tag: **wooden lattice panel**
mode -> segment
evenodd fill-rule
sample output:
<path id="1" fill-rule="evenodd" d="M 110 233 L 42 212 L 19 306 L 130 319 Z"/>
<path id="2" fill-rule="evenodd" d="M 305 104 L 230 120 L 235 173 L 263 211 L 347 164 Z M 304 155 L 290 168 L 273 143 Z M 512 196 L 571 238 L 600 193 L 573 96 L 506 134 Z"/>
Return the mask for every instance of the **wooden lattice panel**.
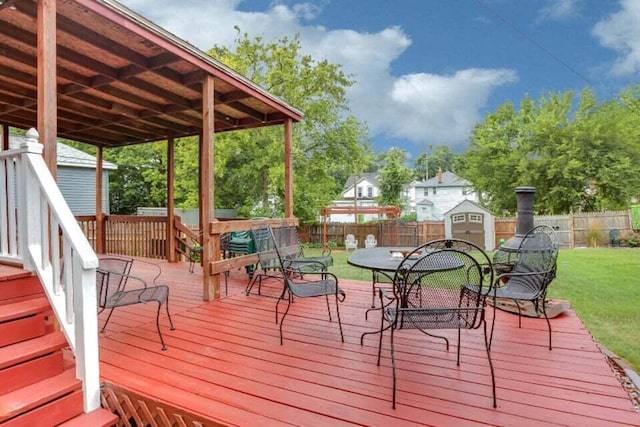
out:
<path id="1" fill-rule="evenodd" d="M 111 384 L 103 384 L 101 391 L 101 401 L 103 407 L 118 415 L 119 419 L 117 427 L 209 427 L 224 425 L 210 420 L 204 420 L 199 416 L 187 413 L 183 410 L 142 396 Z"/>

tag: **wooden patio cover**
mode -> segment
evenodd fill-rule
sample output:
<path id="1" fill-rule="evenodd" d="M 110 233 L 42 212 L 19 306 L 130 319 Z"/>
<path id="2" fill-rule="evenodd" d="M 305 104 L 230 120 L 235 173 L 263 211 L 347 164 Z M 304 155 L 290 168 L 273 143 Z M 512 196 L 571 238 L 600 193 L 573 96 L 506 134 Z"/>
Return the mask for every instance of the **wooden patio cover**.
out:
<path id="1" fill-rule="evenodd" d="M 8 148 L 9 126 L 23 129 L 36 128 L 43 144 L 45 160 L 55 177 L 56 137 L 92 144 L 97 147 L 98 174 L 101 175 L 102 149 L 155 141 L 168 140 L 169 173 L 167 180 L 167 203 L 170 224 L 173 224 L 173 138 L 200 135 L 200 224 L 210 224 L 214 205 L 213 158 L 213 133 L 273 125 L 284 125 L 285 183 L 285 217 L 293 217 L 292 144 L 292 124 L 302 119 L 302 113 L 191 45 L 114 1 L 108 0 L 0 0 L 0 122 L 4 149 Z M 204 299 L 215 298 L 218 292 L 209 275 L 205 272 Z M 214 245 L 205 232 L 203 260 L 213 259 Z M 98 236 L 103 235 L 101 205 L 96 203 Z M 101 177 L 97 177 L 96 200 L 102 200 Z"/>

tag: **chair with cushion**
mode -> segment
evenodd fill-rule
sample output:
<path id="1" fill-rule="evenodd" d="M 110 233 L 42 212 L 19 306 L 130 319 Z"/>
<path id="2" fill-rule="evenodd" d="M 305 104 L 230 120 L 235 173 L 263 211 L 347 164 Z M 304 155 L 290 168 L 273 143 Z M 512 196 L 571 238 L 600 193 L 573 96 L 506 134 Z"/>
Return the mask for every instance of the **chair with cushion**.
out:
<path id="1" fill-rule="evenodd" d="M 552 349 L 551 324 L 546 312 L 546 297 L 548 286 L 555 277 L 558 252 L 558 245 L 555 231 L 549 226 L 541 225 L 535 227 L 526 234 L 521 241 L 517 253 L 515 264 L 511 270 L 498 275 L 495 281 L 495 291 L 494 298 L 513 300 L 517 307 L 520 327 L 522 315 L 521 306 L 523 302 L 531 302 L 536 313 L 545 317 L 547 323 L 549 335 L 549 349 Z"/>
<path id="2" fill-rule="evenodd" d="M 395 331 L 403 329 L 416 329 L 427 335 L 445 340 L 447 351 L 450 343 L 446 337 L 435 336 L 428 332 L 432 330 L 452 329 L 457 330 L 457 365 L 460 361 L 461 329 L 483 329 L 484 335 L 484 343 L 492 380 L 493 406 L 496 407 L 496 389 L 485 316 L 486 298 L 491 290 L 491 282 L 484 279 L 487 270 L 469 253 L 446 247 L 427 251 L 419 249 L 406 256 L 400 264 L 394 276 L 392 292 L 383 288 L 379 291 L 383 311 L 378 352 L 378 366 L 380 362 L 384 330 L 390 330 L 390 347 L 393 377 L 393 409 L 396 403 L 396 378 Z M 419 347 L 422 343 L 412 343 Z"/>
<path id="3" fill-rule="evenodd" d="M 367 248 L 372 248 L 377 246 L 377 240 L 374 235 L 370 234 L 368 236 L 367 234 L 364 244 L 366 249 Z"/>
<path id="4" fill-rule="evenodd" d="M 289 312 L 294 298 L 325 297 L 330 321 L 332 320 L 329 296 L 335 298 L 336 306 L 336 313 L 342 341 L 344 340 L 339 310 L 339 303 L 345 300 L 345 293 L 339 286 L 337 277 L 325 270 L 315 271 L 315 266 L 301 272 L 303 267 L 294 265 L 283 250 L 288 250 L 274 233 L 275 229 L 265 226 L 254 228 L 254 236 L 270 236 L 270 240 L 261 242 L 257 245 L 267 259 L 278 260 L 278 272 L 284 283 L 284 287 L 276 305 L 276 322 L 280 321 L 280 343 L 283 344 L 283 323 Z M 282 300 L 287 300 L 287 307 L 279 320 L 279 305 Z"/>
<path id="5" fill-rule="evenodd" d="M 353 249 L 353 250 L 357 249 L 358 245 L 358 241 L 353 234 L 347 234 L 344 241 L 345 247 L 346 250 Z"/>
<path id="6" fill-rule="evenodd" d="M 284 225 L 280 227 L 273 228 L 262 225 L 258 225 L 251 228 L 252 236 L 259 261 L 258 269 L 247 286 L 245 292 L 248 296 L 254 285 L 258 283 L 258 294 L 261 294 L 262 278 L 277 278 L 282 279 L 280 272 L 280 262 L 274 251 L 270 250 L 272 243 L 272 234 L 289 270 L 296 271 L 299 276 L 306 273 L 326 271 L 333 263 L 330 249 L 323 251 L 322 255 L 311 257 L 305 256 L 302 247 L 299 242 L 297 227 L 293 225 Z"/>
<path id="7" fill-rule="evenodd" d="M 147 264 L 157 267 L 157 273 L 153 280 L 153 286 L 149 286 L 145 280 L 130 274 L 133 260 L 124 258 L 101 258 L 96 273 L 97 298 L 99 313 L 106 309 L 111 309 L 101 330 L 103 333 L 115 308 L 137 304 L 145 304 L 152 301 L 157 303 L 156 326 L 162 346 L 162 351 L 167 349 L 161 332 L 159 320 L 161 308 L 164 303 L 171 330 L 175 329 L 168 309 L 169 287 L 165 285 L 156 285 L 155 283 L 161 272 L 158 265 L 151 263 Z"/>

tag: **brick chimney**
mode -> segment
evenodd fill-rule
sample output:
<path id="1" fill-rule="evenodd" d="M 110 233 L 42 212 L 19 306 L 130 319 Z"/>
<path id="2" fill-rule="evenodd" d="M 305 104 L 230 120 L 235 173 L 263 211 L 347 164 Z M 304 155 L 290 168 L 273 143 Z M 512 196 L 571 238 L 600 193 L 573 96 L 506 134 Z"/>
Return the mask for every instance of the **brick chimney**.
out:
<path id="1" fill-rule="evenodd" d="M 441 168 L 440 167 L 437 174 L 438 178 L 438 184 L 442 184 L 443 180 L 443 172 Z"/>

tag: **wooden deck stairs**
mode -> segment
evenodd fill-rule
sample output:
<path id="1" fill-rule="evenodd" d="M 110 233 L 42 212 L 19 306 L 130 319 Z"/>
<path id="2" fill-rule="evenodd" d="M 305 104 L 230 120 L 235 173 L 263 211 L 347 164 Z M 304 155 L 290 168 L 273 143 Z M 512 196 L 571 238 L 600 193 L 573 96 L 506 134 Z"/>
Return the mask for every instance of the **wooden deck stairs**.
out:
<path id="1" fill-rule="evenodd" d="M 35 426 L 89 426 L 104 427 L 116 425 L 118 417 L 102 408 L 87 414 L 83 414 L 82 383 L 75 378 L 75 366 L 72 353 L 62 332 L 56 330 L 54 315 L 37 276 L 18 269 L 9 273 L 3 268 L 0 272 L 0 427 Z"/>

